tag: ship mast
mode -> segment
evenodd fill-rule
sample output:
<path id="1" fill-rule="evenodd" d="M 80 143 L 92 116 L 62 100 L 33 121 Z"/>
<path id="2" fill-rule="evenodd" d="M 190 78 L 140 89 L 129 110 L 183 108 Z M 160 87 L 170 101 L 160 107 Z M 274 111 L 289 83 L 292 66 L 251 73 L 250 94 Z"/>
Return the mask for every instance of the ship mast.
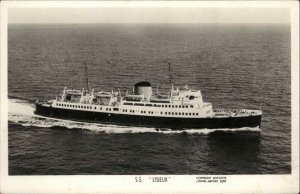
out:
<path id="1" fill-rule="evenodd" d="M 89 93 L 92 91 L 90 91 L 91 89 L 90 88 L 88 76 L 87 64 L 85 62 L 85 73 L 86 83 L 86 87 Z"/>
<path id="2" fill-rule="evenodd" d="M 171 64 L 172 63 L 168 62 L 169 71 L 169 75 L 171 88 L 171 99 L 172 101 L 173 93 L 173 77 L 171 69 Z"/>

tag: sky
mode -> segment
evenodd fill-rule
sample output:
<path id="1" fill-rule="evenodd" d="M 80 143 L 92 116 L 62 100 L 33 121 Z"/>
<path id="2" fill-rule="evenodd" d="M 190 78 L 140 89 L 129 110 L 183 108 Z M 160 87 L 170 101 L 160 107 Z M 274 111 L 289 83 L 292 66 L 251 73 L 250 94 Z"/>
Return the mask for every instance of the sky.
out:
<path id="1" fill-rule="evenodd" d="M 290 13 L 288 8 L 127 8 L 122 8 L 9 8 L 8 15 L 8 22 L 11 23 L 290 23 Z"/>

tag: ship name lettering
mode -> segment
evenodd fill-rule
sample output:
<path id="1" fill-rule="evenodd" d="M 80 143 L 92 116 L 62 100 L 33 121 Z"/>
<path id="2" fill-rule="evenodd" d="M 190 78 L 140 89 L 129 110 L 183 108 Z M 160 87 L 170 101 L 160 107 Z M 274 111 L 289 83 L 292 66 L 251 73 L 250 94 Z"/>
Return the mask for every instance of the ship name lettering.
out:
<path id="1" fill-rule="evenodd" d="M 171 178 L 169 177 L 151 177 L 153 183 L 154 182 L 168 182 L 168 178 Z"/>

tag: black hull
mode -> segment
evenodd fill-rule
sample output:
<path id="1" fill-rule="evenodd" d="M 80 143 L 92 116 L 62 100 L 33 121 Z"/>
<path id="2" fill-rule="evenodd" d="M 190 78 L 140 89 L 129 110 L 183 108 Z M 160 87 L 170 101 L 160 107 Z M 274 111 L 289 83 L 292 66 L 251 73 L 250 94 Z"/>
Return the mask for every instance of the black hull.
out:
<path id="1" fill-rule="evenodd" d="M 260 126 L 261 120 L 261 115 L 250 116 L 244 117 L 235 117 L 213 118 L 183 118 L 161 117 L 148 116 L 132 115 L 119 114 L 111 113 L 104 113 L 88 111 L 74 110 L 55 108 L 47 106 L 43 106 L 42 104 L 36 104 L 35 114 L 43 116 L 64 119 L 79 121 L 92 122 L 102 123 L 119 124 L 133 126 L 146 126 L 160 128 L 166 128 L 179 130 L 180 129 L 199 129 L 206 128 L 210 129 L 223 128 L 234 128 L 251 127 L 255 127 Z"/>

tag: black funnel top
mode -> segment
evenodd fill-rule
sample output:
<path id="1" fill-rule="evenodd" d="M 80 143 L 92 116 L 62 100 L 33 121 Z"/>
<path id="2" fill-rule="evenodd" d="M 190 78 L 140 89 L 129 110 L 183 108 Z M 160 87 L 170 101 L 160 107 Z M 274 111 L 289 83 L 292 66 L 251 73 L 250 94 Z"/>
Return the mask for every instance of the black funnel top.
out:
<path id="1" fill-rule="evenodd" d="M 134 85 L 135 87 L 139 86 L 143 86 L 147 87 L 151 86 L 150 82 L 144 81 L 140 82 L 139 82 Z"/>

